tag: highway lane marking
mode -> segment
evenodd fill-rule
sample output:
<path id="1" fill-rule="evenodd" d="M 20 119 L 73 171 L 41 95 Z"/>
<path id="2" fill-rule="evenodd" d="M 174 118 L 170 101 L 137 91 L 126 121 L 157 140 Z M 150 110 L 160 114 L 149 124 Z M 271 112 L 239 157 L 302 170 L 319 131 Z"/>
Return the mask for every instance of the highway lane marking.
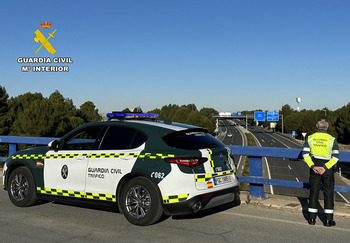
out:
<path id="1" fill-rule="evenodd" d="M 244 137 L 242 133 L 243 133 L 240 128 L 240 125 L 239 128 L 236 128 L 239 132 L 242 138 L 243 146 L 245 146 L 245 141 Z M 238 169 L 242 160 L 243 156 L 240 156 L 239 159 L 239 161 L 237 165 L 237 169 Z M 242 172 L 244 168 L 244 164 L 242 167 Z"/>
<path id="2" fill-rule="evenodd" d="M 268 177 L 270 180 L 271 178 L 272 180 L 271 175 L 268 162 L 266 157 L 263 157 L 263 158 L 265 161 L 267 168 Z M 260 147 L 262 147 L 261 143 L 259 141 L 253 133 L 250 134 L 254 137 L 254 138 L 256 142 L 257 142 Z M 273 187 L 271 184 L 270 186 L 270 191 L 273 196 L 274 193 Z"/>
<path id="3" fill-rule="evenodd" d="M 337 192 L 336 192 L 345 202 L 350 203 L 341 193 Z"/>
<path id="4" fill-rule="evenodd" d="M 309 225 L 305 219 L 305 222 L 299 222 L 288 220 L 272 218 L 263 217 L 259 216 L 251 215 L 236 213 L 224 211 L 219 213 L 224 214 L 226 214 L 230 215 L 243 217 L 255 219 L 263 221 L 265 220 L 270 221 L 285 223 L 302 225 L 304 227 Z M 338 227 L 338 223 L 336 227 L 332 227 L 332 231 L 335 230 L 350 232 L 350 229 L 346 228 L 342 228 Z M 324 229 L 328 229 L 322 224 L 315 224 L 317 225 L 309 226 L 310 227 L 321 227 Z"/>
<path id="5" fill-rule="evenodd" d="M 291 171 L 292 169 L 289 164 L 288 167 Z"/>
<path id="6" fill-rule="evenodd" d="M 278 139 L 274 137 L 270 134 L 267 135 L 272 136 L 270 137 L 274 138 L 288 148 L 292 148 L 290 147 Z"/>
<path id="7" fill-rule="evenodd" d="M 293 140 L 291 140 L 287 138 L 286 138 L 283 136 L 277 133 L 274 133 L 277 135 L 284 139 L 285 139 L 290 142 L 294 143 L 294 144 L 299 146 L 297 147 L 302 147 L 301 144 Z"/>
<path id="8" fill-rule="evenodd" d="M 296 181 L 299 182 L 299 180 L 296 176 Z"/>

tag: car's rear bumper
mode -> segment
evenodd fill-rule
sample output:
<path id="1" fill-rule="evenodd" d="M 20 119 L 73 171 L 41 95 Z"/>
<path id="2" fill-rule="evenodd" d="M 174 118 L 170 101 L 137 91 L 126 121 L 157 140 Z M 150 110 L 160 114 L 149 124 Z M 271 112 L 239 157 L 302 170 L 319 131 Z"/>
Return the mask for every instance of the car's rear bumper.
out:
<path id="1" fill-rule="evenodd" d="M 239 205 L 240 203 L 240 194 L 239 187 L 235 186 L 230 188 L 205 194 L 203 194 L 182 202 L 166 204 L 163 204 L 163 210 L 166 215 L 178 215 L 194 213 L 203 210 L 211 208 L 217 206 L 232 202 Z"/>

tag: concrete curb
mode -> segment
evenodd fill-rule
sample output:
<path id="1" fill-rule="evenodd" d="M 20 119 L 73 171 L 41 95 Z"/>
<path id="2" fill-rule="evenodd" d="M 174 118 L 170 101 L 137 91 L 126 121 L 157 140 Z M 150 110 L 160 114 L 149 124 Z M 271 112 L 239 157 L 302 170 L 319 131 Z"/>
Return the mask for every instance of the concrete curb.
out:
<path id="1" fill-rule="evenodd" d="M 300 198 L 288 196 L 274 195 L 267 195 L 266 199 L 252 199 L 249 194 L 249 192 L 241 191 L 241 205 L 250 205 L 263 207 L 270 208 L 279 209 L 298 212 L 307 212 L 308 207 L 307 202 L 308 204 L 308 198 Z M 334 211 L 334 215 L 337 217 L 346 217 L 350 218 L 350 204 L 345 203 L 341 202 L 335 202 Z M 323 205 L 323 201 L 321 199 L 319 204 Z"/>

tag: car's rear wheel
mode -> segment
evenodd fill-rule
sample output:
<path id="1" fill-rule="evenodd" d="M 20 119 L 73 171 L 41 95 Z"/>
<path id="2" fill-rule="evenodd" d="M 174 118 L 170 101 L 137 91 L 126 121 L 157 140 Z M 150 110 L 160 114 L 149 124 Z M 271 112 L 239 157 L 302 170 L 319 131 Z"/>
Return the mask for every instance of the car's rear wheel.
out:
<path id="1" fill-rule="evenodd" d="M 25 207 L 33 205 L 37 200 L 37 196 L 35 186 L 34 179 L 30 170 L 26 167 L 19 167 L 14 170 L 10 175 L 8 183 L 8 194 L 11 201 L 14 205 L 21 207 Z"/>
<path id="2" fill-rule="evenodd" d="M 133 224 L 143 226 L 153 224 L 159 220 L 163 213 L 163 209 L 161 203 L 161 199 L 159 194 L 154 184 L 146 178 L 142 177 L 137 177 L 129 181 L 128 181 L 122 191 L 121 200 L 121 208 L 123 213 L 127 220 Z"/>

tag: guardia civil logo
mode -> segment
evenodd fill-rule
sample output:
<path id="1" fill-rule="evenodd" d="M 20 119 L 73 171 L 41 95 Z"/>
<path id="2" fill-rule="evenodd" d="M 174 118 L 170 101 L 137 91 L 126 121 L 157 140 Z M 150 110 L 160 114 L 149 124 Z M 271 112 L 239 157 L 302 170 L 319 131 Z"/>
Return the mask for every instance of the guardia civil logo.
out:
<path id="1" fill-rule="evenodd" d="M 66 179 L 68 176 L 68 166 L 67 165 L 63 165 L 63 167 L 61 169 L 61 175 L 63 179 Z"/>
<path id="2" fill-rule="evenodd" d="M 38 29 L 34 32 L 36 35 L 36 37 L 34 39 L 35 42 L 41 43 L 41 45 L 36 51 L 34 54 L 37 54 L 39 50 L 43 47 L 51 54 L 57 53 L 56 52 L 56 51 L 50 43 L 49 40 L 51 37 L 54 38 L 56 38 L 52 35 L 56 32 L 56 29 L 51 33 L 48 32 L 49 35 L 47 39 L 44 35 L 43 35 L 39 29 Z M 46 21 L 40 24 L 40 25 L 43 29 L 47 29 L 51 28 L 52 24 L 53 23 L 49 23 Z"/>
<path id="3" fill-rule="evenodd" d="M 73 63 L 72 57 L 57 57 L 53 55 L 58 53 L 55 48 L 56 43 L 56 36 L 55 36 L 57 29 L 50 28 L 54 26 L 51 22 L 45 21 L 38 24 L 38 22 L 35 26 L 33 35 L 27 37 L 26 39 L 32 43 L 35 48 L 33 51 L 35 56 L 27 57 L 18 57 L 17 62 L 22 65 L 20 70 L 23 72 L 28 72 L 30 71 L 38 73 L 45 72 L 69 72 L 69 64 Z M 47 56 L 49 52 L 51 55 Z"/>

